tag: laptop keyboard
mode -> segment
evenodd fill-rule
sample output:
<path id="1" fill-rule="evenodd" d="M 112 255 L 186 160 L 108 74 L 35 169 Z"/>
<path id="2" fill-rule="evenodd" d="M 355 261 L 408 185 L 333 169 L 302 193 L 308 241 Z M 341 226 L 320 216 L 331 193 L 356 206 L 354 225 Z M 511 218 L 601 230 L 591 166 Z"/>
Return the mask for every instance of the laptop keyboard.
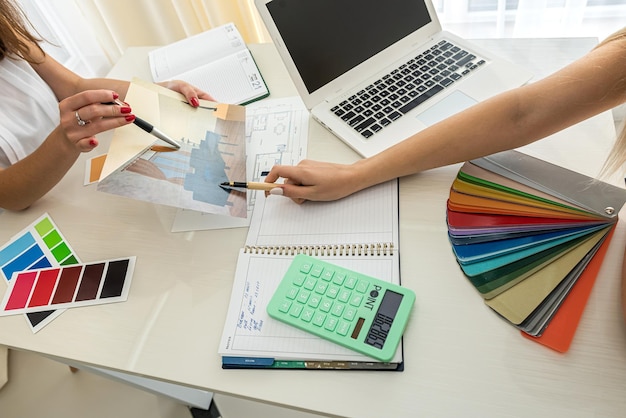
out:
<path id="1" fill-rule="evenodd" d="M 422 103 L 431 98 L 464 77 L 485 63 L 484 59 L 478 57 L 446 40 L 442 40 L 423 53 L 413 58 L 331 109 L 334 114 L 348 124 L 365 138 L 369 138 L 382 130 Z"/>

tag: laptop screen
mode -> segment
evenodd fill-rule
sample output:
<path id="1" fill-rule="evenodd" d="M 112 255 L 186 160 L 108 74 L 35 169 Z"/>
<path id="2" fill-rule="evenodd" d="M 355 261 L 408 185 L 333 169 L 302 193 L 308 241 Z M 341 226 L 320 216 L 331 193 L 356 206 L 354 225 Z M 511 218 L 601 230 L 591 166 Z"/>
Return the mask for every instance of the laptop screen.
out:
<path id="1" fill-rule="evenodd" d="M 274 0 L 267 4 L 267 8 L 302 78 L 309 93 L 313 92 L 408 35 L 431 22 L 427 7 L 421 0 Z"/>

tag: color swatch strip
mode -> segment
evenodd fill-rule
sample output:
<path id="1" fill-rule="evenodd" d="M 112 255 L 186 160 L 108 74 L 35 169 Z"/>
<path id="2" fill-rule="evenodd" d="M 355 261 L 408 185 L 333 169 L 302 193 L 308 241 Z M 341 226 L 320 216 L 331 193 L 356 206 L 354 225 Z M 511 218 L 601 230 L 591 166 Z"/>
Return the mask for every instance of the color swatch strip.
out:
<path id="1" fill-rule="evenodd" d="M 34 312 L 62 308 L 69 308 L 119 302 L 127 300 L 136 257 L 130 257 L 84 264 L 77 264 L 68 266 L 39 269 L 33 269 L 14 273 L 0 307 L 0 316 Z"/>
<path id="2" fill-rule="evenodd" d="M 462 271 L 490 308 L 532 340 L 561 352 L 567 351 L 572 340 L 617 220 L 617 214 L 626 202 L 626 190 L 515 151 L 506 151 L 493 155 L 466 162 L 459 171 L 451 187 L 447 207 L 448 233 L 455 257 Z"/>
<path id="3" fill-rule="evenodd" d="M 19 271 L 79 263 L 80 259 L 72 249 L 49 215 L 45 213 L 9 240 L 4 246 L 0 247 L 0 274 L 8 283 L 15 272 Z M 62 310 L 46 311 L 26 314 L 26 318 L 34 334 L 40 330 L 61 314 Z"/>
<path id="4" fill-rule="evenodd" d="M 58 230 L 49 216 L 44 215 L 0 249 L 0 270 L 7 281 L 11 280 L 14 272 L 63 265 L 75 264 L 79 262 L 73 251 Z"/>

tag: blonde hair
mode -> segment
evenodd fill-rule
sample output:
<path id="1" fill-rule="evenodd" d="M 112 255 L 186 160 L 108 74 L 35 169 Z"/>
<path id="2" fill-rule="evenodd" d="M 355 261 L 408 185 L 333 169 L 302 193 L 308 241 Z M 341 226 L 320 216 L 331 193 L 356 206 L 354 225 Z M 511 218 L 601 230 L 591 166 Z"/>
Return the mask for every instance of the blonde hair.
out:
<path id="1" fill-rule="evenodd" d="M 20 58 L 32 63 L 36 63 L 31 54 L 30 47 L 30 43 L 34 44 L 43 55 L 44 53 L 39 44 L 42 40 L 31 33 L 28 28 L 27 23 L 31 28 L 30 22 L 18 5 L 13 0 L 0 0 L 0 61 L 6 57 L 13 58 Z"/>
<path id="2" fill-rule="evenodd" d="M 609 155 L 606 160 L 601 171 L 601 176 L 607 176 L 618 171 L 626 161 L 626 120 L 625 118 L 621 125 L 618 135 Z M 623 29 L 611 35 L 599 44 L 596 48 L 611 42 L 618 40 L 623 40 L 624 52 L 626 55 L 626 28 Z M 625 74 L 620 83 L 623 89 L 626 83 L 626 76 Z"/>

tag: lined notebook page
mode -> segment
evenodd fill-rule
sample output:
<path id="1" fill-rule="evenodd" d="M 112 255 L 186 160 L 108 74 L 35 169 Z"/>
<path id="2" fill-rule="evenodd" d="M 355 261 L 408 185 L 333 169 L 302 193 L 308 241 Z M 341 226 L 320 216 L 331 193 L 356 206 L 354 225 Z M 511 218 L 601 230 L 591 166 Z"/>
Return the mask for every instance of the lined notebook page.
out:
<path id="1" fill-rule="evenodd" d="M 397 179 L 369 188 L 340 200 L 329 202 L 306 202 L 299 206 L 287 198 L 279 196 L 270 196 L 265 199 L 261 198 L 256 201 L 246 242 L 246 246 L 283 246 L 361 244 L 393 243 L 394 248 L 398 249 L 398 188 Z"/>
<path id="2" fill-rule="evenodd" d="M 266 311 L 266 307 L 292 260 L 291 256 L 249 254 L 242 251 L 239 256 L 229 307 L 218 353 L 224 356 L 236 356 L 267 357 L 284 360 L 355 361 L 363 361 L 372 362 L 371 358 L 358 353 L 270 318 Z M 365 274 L 395 283 L 399 282 L 399 267 L 398 258 L 394 256 L 368 257 L 331 256 L 319 258 Z M 402 351 L 400 346 L 392 362 L 402 362 Z"/>

